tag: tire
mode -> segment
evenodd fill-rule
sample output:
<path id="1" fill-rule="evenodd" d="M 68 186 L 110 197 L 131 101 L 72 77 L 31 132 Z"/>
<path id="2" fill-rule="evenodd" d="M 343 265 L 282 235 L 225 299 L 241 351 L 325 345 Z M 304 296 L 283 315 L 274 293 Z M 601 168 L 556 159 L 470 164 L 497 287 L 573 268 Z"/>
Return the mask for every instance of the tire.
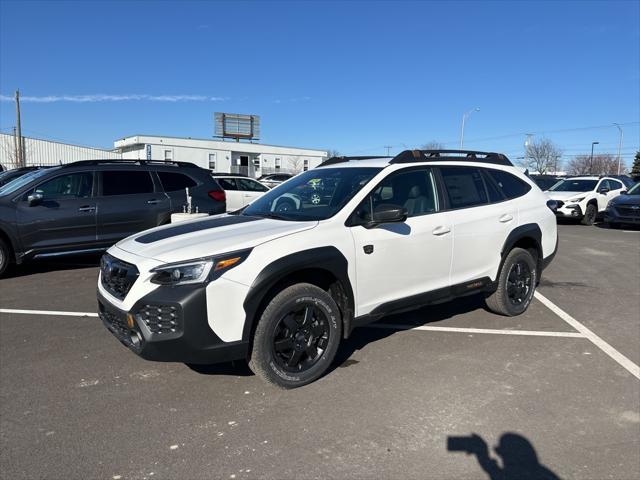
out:
<path id="1" fill-rule="evenodd" d="M 296 388 L 310 383 L 321 377 L 330 366 L 336 354 L 342 334 L 342 321 L 339 309 L 335 302 L 327 292 L 311 284 L 302 283 L 288 287 L 276 295 L 269 303 L 261 315 L 254 334 L 249 366 L 254 373 L 265 381 L 285 389 Z"/>
<path id="2" fill-rule="evenodd" d="M 538 273 L 535 259 L 529 251 L 519 248 L 515 248 L 510 251 L 505 259 L 498 280 L 498 286 L 495 292 L 488 296 L 485 300 L 488 309 L 495 313 L 506 316 L 516 316 L 522 314 L 528 307 L 535 291 Z M 518 275 L 519 270 L 522 275 Z"/>
<path id="3" fill-rule="evenodd" d="M 597 212 L 598 214 L 597 208 L 595 204 L 592 203 L 587 205 L 584 216 L 581 220 L 582 225 L 590 226 L 594 223 L 597 217 Z"/>
<path id="4" fill-rule="evenodd" d="M 10 266 L 11 262 L 11 256 L 12 258 L 11 250 L 5 240 L 0 237 L 0 279 L 7 272 Z"/>

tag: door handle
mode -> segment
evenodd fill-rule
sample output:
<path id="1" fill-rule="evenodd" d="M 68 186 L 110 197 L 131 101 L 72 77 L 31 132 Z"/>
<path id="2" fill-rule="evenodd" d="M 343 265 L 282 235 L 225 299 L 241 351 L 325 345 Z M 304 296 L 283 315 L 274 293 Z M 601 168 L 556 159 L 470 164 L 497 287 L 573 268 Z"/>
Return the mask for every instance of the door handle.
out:
<path id="1" fill-rule="evenodd" d="M 433 235 L 439 236 L 447 234 L 451 231 L 449 227 L 443 226 L 437 226 L 439 227 L 434 228 L 432 232 Z"/>
<path id="2" fill-rule="evenodd" d="M 513 216 L 508 214 L 503 214 L 499 219 L 499 220 L 501 223 L 505 223 L 509 222 L 513 220 Z"/>
<path id="3" fill-rule="evenodd" d="M 150 204 L 157 204 L 161 202 L 161 200 L 155 199 L 151 199 L 153 200 L 149 200 L 145 203 Z"/>
<path id="4" fill-rule="evenodd" d="M 92 212 L 96 210 L 96 207 L 94 206 L 81 206 L 83 207 L 79 207 L 78 210 L 80 212 Z"/>

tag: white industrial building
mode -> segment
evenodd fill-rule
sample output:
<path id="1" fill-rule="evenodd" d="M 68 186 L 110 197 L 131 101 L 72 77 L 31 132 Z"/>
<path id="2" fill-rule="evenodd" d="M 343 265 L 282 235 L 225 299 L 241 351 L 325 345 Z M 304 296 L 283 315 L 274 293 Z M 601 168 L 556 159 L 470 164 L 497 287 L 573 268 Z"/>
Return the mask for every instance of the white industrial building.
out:
<path id="1" fill-rule="evenodd" d="M 134 135 L 114 142 L 114 148 L 122 154 L 122 158 L 133 159 L 171 160 L 189 162 L 218 172 L 231 173 L 241 173 L 256 177 L 264 174 L 279 172 L 298 173 L 318 166 L 327 154 L 324 150 L 307 149 L 242 142 L 147 135 Z"/>
<path id="2" fill-rule="evenodd" d="M 70 144 L 54 141 L 32 138 L 23 136 L 24 150 L 26 166 L 50 166 L 82 160 L 107 159 L 117 159 L 122 158 L 122 154 L 116 150 L 109 150 Z M 0 133 L 0 163 L 4 168 L 9 169 L 18 167 L 17 157 L 16 152 L 17 148 L 17 139 L 13 135 Z"/>
<path id="3" fill-rule="evenodd" d="M 255 177 L 265 174 L 278 172 L 289 173 L 298 173 L 318 166 L 327 154 L 325 150 L 320 150 L 268 145 L 264 144 L 206 139 L 198 139 L 148 135 L 135 135 L 115 141 L 113 150 L 88 147 L 47 140 L 23 137 L 26 166 L 49 166 L 91 159 L 130 159 L 173 160 L 193 163 L 201 167 L 224 173 L 241 173 Z M 9 169 L 19 166 L 16 160 L 16 137 L 8 134 L 0 134 L 0 164 Z"/>

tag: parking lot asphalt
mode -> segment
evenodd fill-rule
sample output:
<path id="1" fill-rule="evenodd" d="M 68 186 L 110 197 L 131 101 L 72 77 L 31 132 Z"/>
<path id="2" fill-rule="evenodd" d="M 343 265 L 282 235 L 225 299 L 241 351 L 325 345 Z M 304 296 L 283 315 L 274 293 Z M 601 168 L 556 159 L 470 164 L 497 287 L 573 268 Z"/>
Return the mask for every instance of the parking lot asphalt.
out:
<path id="1" fill-rule="evenodd" d="M 96 257 L 86 257 L 63 262 L 29 265 L 11 278 L 0 280 L 0 478 L 104 478 L 108 479 L 203 478 L 366 478 L 443 479 L 524 478 L 524 472 L 537 472 L 537 478 L 630 479 L 640 478 L 640 381 L 627 368 L 537 299 L 523 316 L 508 319 L 488 313 L 477 296 L 385 318 L 374 327 L 358 329 L 341 347 L 332 372 L 313 384 L 293 391 L 280 391 L 259 381 L 242 362 L 194 368 L 182 364 L 146 362 L 128 351 L 94 317 L 17 313 L 13 309 L 95 313 Z M 543 277 L 539 292 L 637 367 L 640 357 L 640 232 L 560 224 L 560 252 Z"/>

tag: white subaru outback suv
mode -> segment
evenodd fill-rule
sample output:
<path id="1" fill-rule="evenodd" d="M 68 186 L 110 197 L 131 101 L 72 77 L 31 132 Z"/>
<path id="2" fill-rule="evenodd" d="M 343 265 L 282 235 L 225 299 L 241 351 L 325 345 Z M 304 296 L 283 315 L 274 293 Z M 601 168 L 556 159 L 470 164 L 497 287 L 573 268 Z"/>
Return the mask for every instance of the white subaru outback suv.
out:
<path id="1" fill-rule="evenodd" d="M 102 259 L 98 287 L 99 314 L 106 327 L 125 345 L 145 359 L 191 363 L 212 363 L 246 358 L 254 373 L 283 388 L 299 387 L 320 377 L 331 364 L 342 338 L 348 338 L 353 329 L 388 314 L 477 293 L 485 293 L 487 306 L 496 313 L 509 316 L 519 315 L 527 309 L 543 269 L 552 260 L 557 248 L 556 220 L 543 192 L 502 154 L 462 151 L 413 150 L 388 158 L 335 157 L 271 190 L 239 212 L 155 228 L 130 237 L 111 247 Z M 308 201 L 308 184 L 311 179 L 323 185 L 319 203 Z M 299 198 L 295 208 L 277 210 L 280 198 Z"/>
<path id="2" fill-rule="evenodd" d="M 549 198 L 557 202 L 557 208 L 556 213 L 558 217 L 571 218 L 578 220 L 585 225 L 593 225 L 599 213 L 604 213 L 609 201 L 617 196 L 627 188 L 621 179 L 609 177 L 589 176 L 578 176 L 564 179 L 554 185 L 546 192 Z"/>

